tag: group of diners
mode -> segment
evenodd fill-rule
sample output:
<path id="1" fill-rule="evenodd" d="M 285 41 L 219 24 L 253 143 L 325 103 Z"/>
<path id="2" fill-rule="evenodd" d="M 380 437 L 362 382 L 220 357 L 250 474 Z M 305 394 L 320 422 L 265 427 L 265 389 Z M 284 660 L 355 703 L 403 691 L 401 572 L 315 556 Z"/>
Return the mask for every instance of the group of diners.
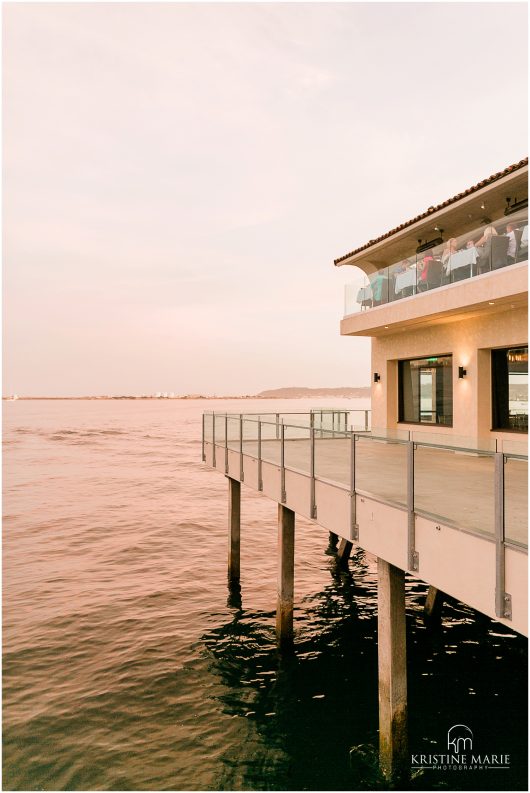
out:
<path id="1" fill-rule="evenodd" d="M 528 219 L 493 225 L 492 222 L 476 233 L 474 237 L 449 238 L 445 244 L 426 251 L 413 262 L 406 258 L 397 264 L 376 273 L 370 277 L 370 288 L 360 290 L 357 300 L 363 306 L 375 306 L 409 296 L 417 292 L 422 292 L 501 268 L 527 258 L 528 254 Z"/>

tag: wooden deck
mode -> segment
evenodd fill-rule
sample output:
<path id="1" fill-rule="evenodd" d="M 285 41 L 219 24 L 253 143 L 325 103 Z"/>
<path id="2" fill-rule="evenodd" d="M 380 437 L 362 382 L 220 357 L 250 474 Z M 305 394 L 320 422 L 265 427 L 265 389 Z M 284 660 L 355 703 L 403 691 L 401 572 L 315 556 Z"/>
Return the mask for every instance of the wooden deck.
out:
<path id="1" fill-rule="evenodd" d="M 415 452 L 415 510 L 460 528 L 480 534 L 494 536 L 494 457 L 470 453 L 418 446 Z M 360 438 L 356 442 L 356 491 L 405 508 L 407 498 L 407 444 L 388 443 Z M 528 529 L 527 510 L 527 483 L 528 469 L 526 460 L 507 458 L 505 465 L 505 506 L 506 540 L 527 546 Z M 350 464 L 351 444 L 347 438 L 323 439 L 317 438 L 315 442 L 315 474 L 317 478 L 329 480 L 350 489 Z M 310 474 L 310 441 L 305 438 L 285 441 L 285 464 L 287 468 Z M 262 445 L 262 460 L 280 465 L 280 440 L 263 440 Z M 258 458 L 258 441 L 248 440 L 243 442 L 243 454 Z M 239 442 L 231 441 L 228 447 L 239 452 Z M 225 445 L 219 445 L 218 449 L 223 450 Z"/>

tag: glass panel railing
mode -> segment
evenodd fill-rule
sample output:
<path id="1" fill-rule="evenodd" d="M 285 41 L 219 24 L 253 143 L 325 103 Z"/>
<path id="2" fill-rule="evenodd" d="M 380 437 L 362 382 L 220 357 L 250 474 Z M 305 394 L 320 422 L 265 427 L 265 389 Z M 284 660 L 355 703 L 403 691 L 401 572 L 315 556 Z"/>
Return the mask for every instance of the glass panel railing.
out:
<path id="1" fill-rule="evenodd" d="M 528 456 L 528 440 L 516 440 L 508 438 L 497 441 L 498 446 L 497 450 L 506 454 L 517 456 Z"/>
<path id="2" fill-rule="evenodd" d="M 506 457 L 504 468 L 505 489 L 504 493 L 505 521 L 505 539 L 510 542 L 514 542 L 526 546 L 528 545 L 528 459 Z"/>
<path id="3" fill-rule="evenodd" d="M 213 436 L 213 414 L 205 412 L 203 420 L 204 434 L 204 440 L 211 443 Z"/>
<path id="4" fill-rule="evenodd" d="M 224 414 L 215 414 L 215 439 L 216 445 L 225 445 L 225 423 L 227 419 Z"/>
<path id="5" fill-rule="evenodd" d="M 502 268 L 528 258 L 528 211 L 524 209 L 509 216 L 480 226 L 466 233 L 402 260 L 369 275 L 362 274 L 345 287 L 345 316 L 448 285 Z"/>
<path id="6" fill-rule="evenodd" d="M 227 445 L 229 449 L 240 452 L 240 421 L 239 416 L 227 416 L 227 427 L 226 431 L 227 437 Z M 216 421 L 216 428 L 218 422 L 221 423 L 220 416 Z"/>
<path id="7" fill-rule="evenodd" d="M 271 416 L 266 419 L 261 421 L 261 457 L 264 461 L 280 465 L 280 425 L 276 423 L 276 416 Z"/>
<path id="8" fill-rule="evenodd" d="M 285 424 L 283 429 L 284 431 L 284 463 L 286 468 L 304 472 L 308 474 L 311 472 L 311 445 L 310 436 L 311 432 L 309 427 Z"/>
<path id="9" fill-rule="evenodd" d="M 337 430 L 317 430 L 315 434 L 315 477 L 339 483 L 349 488 L 351 480 L 350 471 L 351 449 L 351 435 Z"/>
<path id="10" fill-rule="evenodd" d="M 412 430 L 410 434 L 412 440 L 425 446 L 440 446 L 451 449 L 474 451 L 496 452 L 497 448 L 497 443 L 495 439 L 490 437 L 478 438 L 475 436 L 462 436 L 450 434 L 442 434 L 438 432 L 428 432 L 421 430 Z"/>
<path id="11" fill-rule="evenodd" d="M 407 443 L 383 438 L 377 438 L 369 436 L 356 437 L 355 462 L 355 483 L 356 489 L 393 503 L 406 507 L 407 501 Z"/>
<path id="12" fill-rule="evenodd" d="M 486 452 L 474 452 L 436 447 L 417 445 L 415 451 L 414 474 L 414 510 L 424 513 L 438 521 L 479 533 L 493 535 L 494 531 L 494 454 Z"/>

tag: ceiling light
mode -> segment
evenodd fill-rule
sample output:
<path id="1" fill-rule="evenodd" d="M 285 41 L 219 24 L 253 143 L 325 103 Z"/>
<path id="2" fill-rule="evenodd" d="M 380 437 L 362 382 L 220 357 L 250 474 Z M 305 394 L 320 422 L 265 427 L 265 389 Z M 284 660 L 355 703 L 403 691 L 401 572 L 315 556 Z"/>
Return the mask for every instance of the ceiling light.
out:
<path id="1" fill-rule="evenodd" d="M 495 304 L 494 301 L 489 301 L 489 305 L 493 305 Z"/>

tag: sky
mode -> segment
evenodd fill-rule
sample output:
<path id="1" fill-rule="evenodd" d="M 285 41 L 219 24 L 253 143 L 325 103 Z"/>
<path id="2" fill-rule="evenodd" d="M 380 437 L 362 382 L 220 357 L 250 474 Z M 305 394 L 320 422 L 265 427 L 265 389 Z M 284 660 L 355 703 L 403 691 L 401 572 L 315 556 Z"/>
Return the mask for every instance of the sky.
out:
<path id="1" fill-rule="evenodd" d="M 356 268 L 332 266 L 336 258 L 527 155 L 527 5 L 509 3 L 8 4 L 3 6 L 3 138 L 4 394 L 51 395 L 173 393 L 248 394 L 282 386 L 367 386 L 370 375 L 370 339 L 340 337 L 344 286 L 360 273 Z"/>

